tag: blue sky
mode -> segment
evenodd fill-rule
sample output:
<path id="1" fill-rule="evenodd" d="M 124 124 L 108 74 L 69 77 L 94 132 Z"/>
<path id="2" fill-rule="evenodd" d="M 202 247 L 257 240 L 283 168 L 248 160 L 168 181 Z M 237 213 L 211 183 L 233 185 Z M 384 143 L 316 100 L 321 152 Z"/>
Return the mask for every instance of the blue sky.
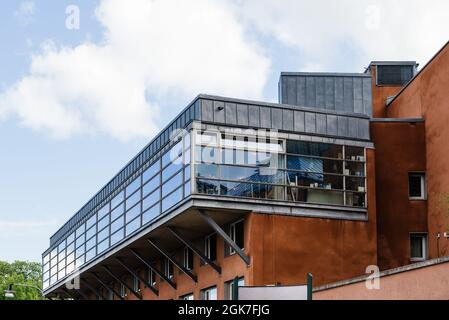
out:
<path id="1" fill-rule="evenodd" d="M 214 0 L 181 1 L 169 0 L 145 0 L 121 1 L 117 0 L 75 1 L 28 0 L 24 1 L 4 1 L 0 5 L 0 138 L 0 259 L 10 261 L 17 259 L 39 261 L 41 253 L 47 248 L 50 236 L 97 191 L 198 93 L 205 93 L 271 101 L 277 101 L 277 82 L 280 71 L 335 71 L 360 72 L 373 60 L 416 60 L 423 65 L 447 40 L 448 23 L 445 15 L 449 8 L 447 1 L 396 1 L 393 5 L 387 1 L 346 0 L 331 2 L 322 1 Z M 77 5 L 80 13 L 80 29 L 71 30 L 66 27 L 67 5 Z"/>

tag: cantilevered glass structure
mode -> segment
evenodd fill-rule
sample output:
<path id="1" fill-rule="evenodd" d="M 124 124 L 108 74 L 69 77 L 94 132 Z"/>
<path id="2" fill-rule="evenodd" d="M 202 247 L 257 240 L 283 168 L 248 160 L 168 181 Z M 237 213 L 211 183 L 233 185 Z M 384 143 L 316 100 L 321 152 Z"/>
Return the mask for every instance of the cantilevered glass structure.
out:
<path id="1" fill-rule="evenodd" d="M 282 74 L 280 82 L 280 91 L 287 97 L 304 95 L 310 105 L 306 107 L 291 102 L 275 104 L 204 95 L 199 95 L 129 163 L 50 238 L 50 248 L 43 253 L 43 279 L 44 293 L 50 296 L 64 291 L 64 284 L 76 276 L 86 281 L 102 283 L 104 279 L 98 273 L 98 267 L 103 267 L 118 254 L 175 220 L 182 226 L 193 226 L 196 220 L 188 220 L 194 210 L 222 210 L 230 213 L 221 219 L 235 218 L 249 210 L 263 213 L 366 221 L 368 208 L 367 159 L 366 150 L 374 147 L 370 140 L 369 127 L 371 96 L 369 76 L 361 74 L 326 74 L 317 79 L 307 74 Z M 314 91 L 304 88 L 305 92 L 301 93 L 300 83 L 311 83 L 310 77 L 314 82 Z M 330 87 L 331 82 L 333 95 L 331 102 Z M 321 95 L 320 83 L 324 86 Z"/>

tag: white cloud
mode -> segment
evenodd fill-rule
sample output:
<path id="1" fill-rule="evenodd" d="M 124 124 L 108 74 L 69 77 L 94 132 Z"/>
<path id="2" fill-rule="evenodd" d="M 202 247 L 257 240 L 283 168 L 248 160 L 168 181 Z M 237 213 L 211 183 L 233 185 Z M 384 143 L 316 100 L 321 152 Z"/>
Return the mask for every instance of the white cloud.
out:
<path id="1" fill-rule="evenodd" d="M 330 71 L 340 68 L 339 63 L 345 68 L 351 67 L 353 71 L 360 71 L 372 60 L 416 60 L 422 64 L 428 61 L 448 39 L 449 21 L 447 17 L 449 10 L 449 2 L 445 0 L 426 1 L 422 0 L 398 0 L 394 1 L 350 0 L 329 1 L 325 0 L 308 1 L 286 0 L 247 0 L 235 2 L 241 18 L 267 35 L 274 37 L 285 45 L 299 49 L 298 69 L 313 66 L 321 66 Z"/>
<path id="2" fill-rule="evenodd" d="M 24 26 L 31 24 L 33 22 L 33 18 L 35 14 L 36 10 L 35 3 L 34 1 L 22 1 L 19 5 L 18 9 L 14 12 L 14 15 L 20 24 Z"/>
<path id="3" fill-rule="evenodd" d="M 28 75 L 7 89 L 0 97 L 0 114 L 16 116 L 23 126 L 51 133 L 55 137 L 63 138 L 78 134 L 104 133 L 125 141 L 137 137 L 148 137 L 156 132 L 163 111 L 160 106 L 165 100 L 177 98 L 186 101 L 201 92 L 257 99 L 261 97 L 266 80 L 270 63 L 260 48 L 246 38 L 244 30 L 228 5 L 221 1 L 201 0 L 180 1 L 170 0 L 135 0 L 131 3 L 118 0 L 102 0 L 95 14 L 105 29 L 104 38 L 100 44 L 86 42 L 74 47 L 63 47 L 51 42 L 45 43 L 41 52 L 33 57 Z"/>

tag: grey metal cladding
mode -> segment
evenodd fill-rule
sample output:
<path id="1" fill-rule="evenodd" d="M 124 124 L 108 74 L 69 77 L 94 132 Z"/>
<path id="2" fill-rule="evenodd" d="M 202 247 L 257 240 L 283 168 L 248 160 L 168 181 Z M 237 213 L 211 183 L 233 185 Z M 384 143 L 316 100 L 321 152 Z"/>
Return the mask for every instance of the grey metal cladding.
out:
<path id="1" fill-rule="evenodd" d="M 247 126 L 248 124 L 248 105 L 244 104 L 237 104 L 237 124 L 240 125 Z"/>
<path id="2" fill-rule="evenodd" d="M 337 117 L 338 132 L 338 136 L 348 136 L 349 129 L 348 128 L 348 117 L 340 116 Z"/>
<path id="3" fill-rule="evenodd" d="M 249 105 L 248 107 L 249 125 L 249 126 L 254 127 L 260 127 L 260 120 L 259 111 L 259 107 L 254 105 Z"/>
<path id="4" fill-rule="evenodd" d="M 316 77 L 315 79 L 316 99 L 316 104 L 317 108 L 325 108 L 325 78 L 323 77 Z"/>
<path id="5" fill-rule="evenodd" d="M 306 81 L 305 77 L 296 77 L 296 88 L 297 92 L 296 99 L 296 103 L 293 102 L 289 104 L 300 106 L 306 106 Z"/>
<path id="6" fill-rule="evenodd" d="M 342 111 L 348 113 L 364 114 L 370 116 L 372 113 L 372 89 L 370 76 L 366 74 L 355 74 L 337 73 L 333 74 L 327 73 L 282 73 L 280 80 L 281 92 L 280 103 L 294 105 L 302 107 L 314 108 L 328 110 Z"/>
<path id="7" fill-rule="evenodd" d="M 348 121 L 348 136 L 352 138 L 357 138 L 358 136 L 358 119 L 356 118 L 349 118 Z"/>
<path id="8" fill-rule="evenodd" d="M 325 77 L 325 108 L 329 110 L 335 110 L 335 79 L 331 77 L 327 77 L 326 79 Z"/>
<path id="9" fill-rule="evenodd" d="M 372 116 L 372 82 L 371 78 L 365 78 L 363 79 L 362 90 L 363 98 L 364 114 L 371 116 Z"/>
<path id="10" fill-rule="evenodd" d="M 305 116 L 303 111 L 296 111 L 295 109 L 294 114 L 294 131 L 300 132 L 304 132 L 305 130 Z"/>
<path id="11" fill-rule="evenodd" d="M 226 102 L 225 105 L 225 119 L 226 123 L 231 124 L 237 124 L 237 117 L 236 104 L 234 103 L 230 103 Z"/>
<path id="12" fill-rule="evenodd" d="M 344 80 L 344 93 L 343 91 L 344 99 L 344 103 L 343 103 L 345 112 L 354 112 L 354 100 L 353 83 L 352 78 L 345 77 Z"/>
<path id="13" fill-rule="evenodd" d="M 315 81 L 315 77 L 306 77 L 306 107 L 314 108 L 318 107 L 316 105 L 316 92 Z"/>
<path id="14" fill-rule="evenodd" d="M 363 139 L 368 139 L 370 138 L 369 129 L 369 120 L 365 119 L 358 119 L 358 138 Z"/>
<path id="15" fill-rule="evenodd" d="M 335 115 L 327 115 L 327 134 L 331 136 L 337 136 L 338 134 L 338 129 L 337 116 Z"/>
<path id="16" fill-rule="evenodd" d="M 316 113 L 309 112 L 305 112 L 305 132 L 308 133 L 316 133 Z"/>
<path id="17" fill-rule="evenodd" d="M 327 115 L 325 114 L 316 113 L 316 133 L 319 134 L 323 135 L 327 135 Z"/>
<path id="18" fill-rule="evenodd" d="M 200 100 L 201 110 L 201 120 L 204 121 L 212 122 L 214 121 L 213 116 L 213 101 L 204 99 L 202 99 Z"/>
<path id="19" fill-rule="evenodd" d="M 361 78 L 354 78 L 353 81 L 353 90 L 354 106 L 353 110 L 355 113 L 359 113 L 364 114 L 363 97 L 362 83 L 363 79 Z"/>
<path id="20" fill-rule="evenodd" d="M 282 117 L 283 125 L 282 123 L 283 130 L 290 131 L 294 131 L 294 121 L 293 110 L 289 110 L 285 109 L 283 110 L 282 111 Z"/>
<path id="21" fill-rule="evenodd" d="M 260 126 L 264 128 L 271 128 L 271 108 L 266 108 L 262 107 L 261 109 L 260 107 Z"/>
<path id="22" fill-rule="evenodd" d="M 225 123 L 225 103 L 222 101 L 214 101 L 213 106 L 214 118 L 214 122 L 217 123 Z"/>
<path id="23" fill-rule="evenodd" d="M 287 93 L 286 91 L 287 97 L 286 96 L 288 103 L 289 104 L 295 104 L 296 102 L 296 78 L 294 77 L 287 77 L 286 79 L 286 83 Z"/>
<path id="24" fill-rule="evenodd" d="M 270 127 L 268 128 L 278 129 L 276 130 L 281 130 L 283 129 L 282 114 L 282 109 L 274 108 L 273 107 L 271 111 L 272 119 L 272 123 Z"/>

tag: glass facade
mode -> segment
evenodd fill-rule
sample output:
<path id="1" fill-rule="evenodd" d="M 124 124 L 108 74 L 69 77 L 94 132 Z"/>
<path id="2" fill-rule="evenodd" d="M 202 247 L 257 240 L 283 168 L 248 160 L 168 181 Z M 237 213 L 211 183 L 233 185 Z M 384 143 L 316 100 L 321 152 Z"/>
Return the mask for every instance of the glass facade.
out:
<path id="1" fill-rule="evenodd" d="M 360 147 L 263 137 L 231 135 L 216 131 L 205 132 L 193 131 L 182 138 L 156 160 L 152 160 L 140 173 L 118 189 L 112 199 L 71 229 L 43 258 L 43 288 L 47 288 L 136 232 L 192 194 L 203 194 L 217 196 L 259 199 L 362 208 L 366 208 L 366 194 L 365 149 Z"/>
<path id="2" fill-rule="evenodd" d="M 270 139 L 246 136 L 230 136 L 223 133 L 198 132 L 195 137 L 196 143 L 194 152 L 195 160 L 195 187 L 197 193 L 213 195 L 274 200 L 366 208 L 365 148 L 294 140 Z"/>
<path id="3" fill-rule="evenodd" d="M 48 287 L 91 260 L 98 255 L 102 253 L 156 218 L 165 211 L 170 209 L 185 197 L 190 196 L 190 161 L 191 157 L 190 140 L 190 134 L 187 134 L 157 160 L 152 163 L 139 175 L 131 181 L 106 204 L 68 234 L 53 250 L 43 257 L 43 285 L 44 289 Z"/>

